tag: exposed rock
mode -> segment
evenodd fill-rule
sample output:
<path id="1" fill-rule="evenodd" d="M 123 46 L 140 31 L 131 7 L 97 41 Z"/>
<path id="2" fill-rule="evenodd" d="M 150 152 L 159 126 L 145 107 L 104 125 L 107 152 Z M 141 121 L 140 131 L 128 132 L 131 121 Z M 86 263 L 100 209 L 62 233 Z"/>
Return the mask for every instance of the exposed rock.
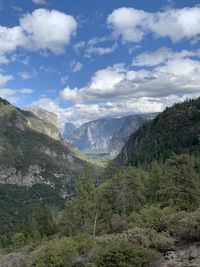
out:
<path id="1" fill-rule="evenodd" d="M 69 139 L 71 142 L 81 150 L 91 151 L 89 150 L 106 153 L 112 156 L 116 156 L 120 151 L 123 146 L 128 139 L 129 135 L 136 131 L 136 130 L 148 120 L 156 116 L 154 114 L 140 114 L 136 115 L 132 115 L 120 118 L 105 118 L 89 122 L 84 124 L 77 129 L 74 132 Z"/>
<path id="2" fill-rule="evenodd" d="M 174 251 L 169 251 L 165 253 L 163 257 L 162 257 L 156 261 L 155 266 L 156 267 L 200 267 L 200 246 L 198 246 L 198 243 L 194 243 L 196 244 L 182 246 L 180 247 L 176 247 L 176 250 Z"/>
<path id="3" fill-rule="evenodd" d="M 167 251 L 164 255 L 165 259 L 167 260 L 171 260 L 176 258 L 176 256 L 174 252 L 175 251 Z"/>
<path id="4" fill-rule="evenodd" d="M 39 107 L 29 107 L 31 108 L 26 109 L 30 111 L 38 117 L 43 120 L 47 122 L 52 124 L 58 128 L 58 116 L 55 114 Z"/>
<path id="5" fill-rule="evenodd" d="M 42 170 L 40 167 L 41 166 L 30 166 L 26 173 L 22 173 L 22 171 L 19 171 L 15 168 L 9 167 L 11 168 L 4 169 L 0 168 L 0 183 L 3 184 L 16 184 L 22 186 L 26 186 L 30 187 L 35 184 L 38 183 L 40 184 L 41 183 L 49 184 L 40 174 Z"/>
<path id="6" fill-rule="evenodd" d="M 0 267 L 27 267 L 27 265 L 28 261 L 31 256 L 31 253 L 27 252 L 23 251 L 25 252 L 12 253 L 5 255 L 0 256 Z"/>

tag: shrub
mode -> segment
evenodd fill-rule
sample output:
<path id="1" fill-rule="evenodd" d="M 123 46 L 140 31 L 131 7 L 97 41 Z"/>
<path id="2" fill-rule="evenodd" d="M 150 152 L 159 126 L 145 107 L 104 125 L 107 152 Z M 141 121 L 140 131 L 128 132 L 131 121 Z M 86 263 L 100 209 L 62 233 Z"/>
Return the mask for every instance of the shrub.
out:
<path id="1" fill-rule="evenodd" d="M 160 251 L 165 251 L 170 250 L 174 248 L 174 242 L 167 233 L 158 233 L 154 230 L 152 229 L 138 228 L 132 228 L 134 229 L 129 229 L 129 230 L 120 234 L 115 234 L 105 235 L 97 238 L 97 243 L 103 246 L 110 245 L 114 245 L 114 244 L 122 242 L 128 245 L 130 244 L 135 245 L 140 245 L 143 247 L 156 249 Z"/>
<path id="2" fill-rule="evenodd" d="M 151 262 L 152 262 L 154 257 L 153 253 L 141 247 L 137 247 L 132 245 L 128 245 L 123 243 L 117 243 L 114 245 L 110 247 L 106 247 L 102 250 L 99 253 L 95 260 L 96 267 L 145 267 L 150 266 Z"/>
<path id="3" fill-rule="evenodd" d="M 64 237 L 60 239 L 55 239 L 47 243 L 40 247 L 35 251 L 31 260 L 28 266 L 31 267 L 44 267 L 48 266 L 55 267 L 71 267 L 71 263 L 73 258 L 77 255 L 77 244 L 72 239 L 65 237 Z"/>
<path id="4" fill-rule="evenodd" d="M 178 222 L 180 223 L 175 226 L 177 227 L 174 227 L 174 235 L 176 235 L 178 239 L 180 239 L 184 241 L 200 241 L 200 209 L 197 210 L 197 211 L 190 213 L 189 213 Z"/>

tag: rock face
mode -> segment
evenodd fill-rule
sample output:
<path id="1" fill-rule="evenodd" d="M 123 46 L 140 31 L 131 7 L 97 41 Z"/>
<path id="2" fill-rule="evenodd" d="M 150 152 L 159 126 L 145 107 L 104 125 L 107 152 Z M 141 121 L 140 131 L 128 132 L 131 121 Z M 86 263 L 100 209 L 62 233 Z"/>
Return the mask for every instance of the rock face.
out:
<path id="1" fill-rule="evenodd" d="M 27 119 L 28 126 L 33 129 L 33 130 L 46 135 L 53 139 L 58 140 L 62 142 L 63 140 L 59 130 L 55 125 L 46 121 L 42 119 L 41 119 L 31 112 L 27 111 L 22 111 L 25 116 Z"/>
<path id="2" fill-rule="evenodd" d="M 130 134 L 135 131 L 148 120 L 155 116 L 155 114 L 145 114 L 141 115 L 132 115 L 120 118 L 105 118 L 89 122 L 84 124 L 76 130 L 70 138 L 70 141 L 81 150 L 92 150 L 107 153 L 111 156 L 114 156 L 119 153 L 124 144 L 127 140 Z"/>
<path id="3" fill-rule="evenodd" d="M 44 121 L 49 123 L 52 124 L 58 128 L 58 119 L 57 115 L 53 113 L 39 107 L 31 107 L 27 109 L 27 110 L 31 112 Z"/>
<path id="4" fill-rule="evenodd" d="M 76 126 L 72 123 L 65 123 L 64 130 L 64 136 L 66 139 L 70 139 L 71 135 L 72 136 L 76 129 Z"/>
<path id="5" fill-rule="evenodd" d="M 112 158 L 113 157 L 117 156 L 119 152 L 120 152 L 124 145 L 128 140 L 129 136 L 139 129 L 143 124 L 149 120 L 153 119 L 158 114 L 154 113 L 153 114 L 149 114 L 133 115 L 126 117 L 120 129 L 114 133 L 110 141 L 109 146 L 109 154 Z"/>

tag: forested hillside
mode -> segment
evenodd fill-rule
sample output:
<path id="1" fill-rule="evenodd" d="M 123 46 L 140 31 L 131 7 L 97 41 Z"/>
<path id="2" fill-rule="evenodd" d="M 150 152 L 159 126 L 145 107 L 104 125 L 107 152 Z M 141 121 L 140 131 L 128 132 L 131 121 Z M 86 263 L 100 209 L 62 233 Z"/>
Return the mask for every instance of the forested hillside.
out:
<path id="1" fill-rule="evenodd" d="M 6 243 L 7 238 L 23 226 L 26 229 L 33 229 L 36 222 L 33 218 L 35 210 L 43 214 L 49 213 L 50 210 L 60 210 L 64 207 L 64 202 L 63 198 L 71 192 L 75 178 L 81 171 L 86 162 L 77 158 L 74 151 L 71 146 L 61 138 L 59 132 L 55 126 L 41 120 L 30 112 L 21 110 L 13 106 L 6 100 L 0 98 L 0 204 L 1 208 L 0 213 L 0 234 L 7 237 L 2 241 Z"/>
<path id="2" fill-rule="evenodd" d="M 121 152 L 117 157 L 117 163 L 124 164 L 130 163 L 134 165 L 148 164 L 155 160 L 162 162 L 168 158 L 169 158 L 173 151 L 178 154 L 184 153 L 188 153 L 196 155 L 200 155 L 200 146 L 199 142 L 200 130 L 200 98 L 186 101 L 183 103 L 174 105 L 173 107 L 167 109 L 153 120 L 147 123 L 143 126 L 135 133 L 131 135 L 128 141 L 123 148 Z"/>
<path id="3" fill-rule="evenodd" d="M 35 267 L 49 266 L 54 267 L 76 267 L 80 266 L 87 267 L 137 267 L 198 266 L 200 257 L 199 245 L 200 237 L 200 230 L 199 226 L 200 216 L 200 166 L 199 147 L 193 142 L 187 144 L 187 149 L 182 152 L 183 143 L 178 142 L 179 146 L 178 154 L 171 152 L 169 156 L 156 160 L 152 157 L 151 162 L 147 165 L 146 158 L 141 159 L 140 166 L 119 166 L 114 162 L 110 162 L 104 171 L 101 180 L 97 180 L 89 168 L 84 168 L 81 174 L 77 176 L 74 187 L 73 194 L 67 197 L 65 201 L 64 209 L 60 212 L 50 207 L 42 211 L 42 207 L 35 209 L 30 220 L 32 227 L 28 228 L 22 223 L 11 233 L 6 229 L 1 235 L 1 247 L 2 253 L 16 253 L 2 256 L 1 260 L 5 265 L 13 259 L 20 260 L 20 266 Z M 152 124 L 157 125 L 156 121 L 163 120 L 161 125 L 167 125 L 171 121 L 174 126 L 175 109 L 179 118 L 177 129 L 190 129 L 192 135 L 199 130 L 198 99 L 178 105 L 164 112 Z M 186 112 L 193 119 L 189 120 L 187 125 L 181 115 L 185 116 Z M 165 142 L 169 144 L 171 140 L 165 139 Z M 58 200 L 57 206 L 62 205 Z"/>

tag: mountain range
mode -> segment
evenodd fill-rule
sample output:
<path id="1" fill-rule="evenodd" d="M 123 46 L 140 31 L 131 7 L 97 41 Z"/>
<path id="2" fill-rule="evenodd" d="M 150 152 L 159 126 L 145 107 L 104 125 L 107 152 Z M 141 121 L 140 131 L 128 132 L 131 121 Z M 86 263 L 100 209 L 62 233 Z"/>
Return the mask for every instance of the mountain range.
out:
<path id="1" fill-rule="evenodd" d="M 118 154 L 125 143 L 128 139 L 129 135 L 133 133 L 142 125 L 147 121 L 150 120 L 156 116 L 156 114 L 138 114 L 134 115 L 130 115 L 125 117 L 119 118 L 104 118 L 86 123 L 81 126 L 72 132 L 71 136 L 68 136 L 68 138 L 73 145 L 77 147 L 81 150 L 87 153 L 91 154 L 95 152 L 101 154 L 101 153 L 109 155 L 110 157 L 114 157 Z"/>

